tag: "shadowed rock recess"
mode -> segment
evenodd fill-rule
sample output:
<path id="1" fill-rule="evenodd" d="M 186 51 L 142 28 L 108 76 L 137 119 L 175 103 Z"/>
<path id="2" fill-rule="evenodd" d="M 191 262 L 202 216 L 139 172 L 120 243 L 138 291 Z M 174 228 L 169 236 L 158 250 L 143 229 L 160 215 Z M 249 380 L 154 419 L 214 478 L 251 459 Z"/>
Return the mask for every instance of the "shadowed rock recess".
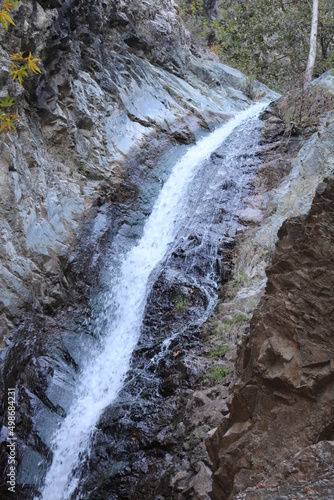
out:
<path id="1" fill-rule="evenodd" d="M 320 184 L 309 213 L 286 221 L 278 232 L 279 240 L 272 258 L 272 264 L 267 271 L 268 280 L 265 292 L 251 320 L 250 333 L 244 343 L 238 362 L 240 380 L 229 405 L 229 412 L 207 444 L 209 452 L 214 464 L 212 499 L 242 498 L 305 498 L 308 493 L 313 498 L 333 498 L 334 471 L 333 467 L 334 413 L 333 401 L 334 381 L 334 313 L 332 301 L 334 282 L 334 177 L 329 177 Z"/>

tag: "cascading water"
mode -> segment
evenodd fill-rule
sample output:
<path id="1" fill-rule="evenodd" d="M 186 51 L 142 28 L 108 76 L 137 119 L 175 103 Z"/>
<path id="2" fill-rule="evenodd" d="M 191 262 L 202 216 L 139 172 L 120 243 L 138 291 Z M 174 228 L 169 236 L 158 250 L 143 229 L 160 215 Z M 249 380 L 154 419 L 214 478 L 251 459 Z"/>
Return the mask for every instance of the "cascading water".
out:
<path id="1" fill-rule="evenodd" d="M 240 124 L 257 116 L 267 104 L 260 103 L 240 113 L 234 118 L 190 148 L 174 167 L 169 178 L 163 187 L 144 228 L 143 234 L 137 245 L 132 248 L 124 257 L 118 274 L 113 278 L 103 311 L 97 321 L 96 328 L 102 331 L 101 342 L 98 351 L 91 355 L 86 366 L 78 377 L 76 394 L 70 410 L 53 437 L 53 461 L 45 479 L 45 483 L 40 497 L 45 500 L 63 500 L 71 498 L 79 483 L 78 465 L 88 451 L 91 438 L 103 410 L 114 401 L 122 387 L 125 376 L 129 366 L 131 355 L 139 339 L 145 306 L 151 283 L 150 277 L 154 269 L 165 257 L 184 219 L 181 214 L 187 213 L 187 191 L 192 180 L 206 160 Z M 106 313 L 108 321 L 105 328 Z"/>

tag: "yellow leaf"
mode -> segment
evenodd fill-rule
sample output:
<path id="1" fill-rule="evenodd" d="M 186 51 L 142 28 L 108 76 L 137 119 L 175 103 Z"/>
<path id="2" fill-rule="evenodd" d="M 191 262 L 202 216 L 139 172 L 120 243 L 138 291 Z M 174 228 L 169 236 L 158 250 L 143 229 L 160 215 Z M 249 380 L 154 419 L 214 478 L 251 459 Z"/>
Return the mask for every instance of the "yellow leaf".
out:
<path id="1" fill-rule="evenodd" d="M 0 23 L 4 25 L 5 29 L 8 30 L 8 23 L 9 23 L 15 26 L 15 24 L 11 17 L 9 16 L 7 11 L 3 9 L 0 13 Z"/>
<path id="2" fill-rule="evenodd" d="M 0 134 L 6 127 L 6 122 L 5 121 L 1 123 L 0 124 Z"/>
<path id="3" fill-rule="evenodd" d="M 0 121 L 1 119 L 2 123 L 0 123 L 0 133 L 3 131 L 5 131 L 6 135 L 10 130 L 16 130 L 16 128 L 14 124 L 14 121 L 18 120 L 20 117 L 17 116 L 19 115 L 9 115 L 1 114 L 0 117 Z"/>
<path id="4" fill-rule="evenodd" d="M 29 56 L 27 59 L 27 65 L 28 69 L 34 73 L 34 74 L 41 73 L 41 72 L 40 68 L 36 65 L 36 63 L 42 61 L 38 58 L 32 58 L 32 55 L 30 51 Z"/>
<path id="5" fill-rule="evenodd" d="M 7 12 L 11 12 L 9 11 L 11 10 L 15 7 L 13 5 L 9 3 L 5 3 L 4 5 L 3 3 L 3 9 L 7 11 Z"/>
<path id="6" fill-rule="evenodd" d="M 21 52 L 19 53 L 11 54 L 10 56 L 10 60 L 14 61 L 18 61 L 19 62 L 24 61 L 23 52 Z"/>
<path id="7" fill-rule="evenodd" d="M 10 11 L 13 8 L 17 8 L 18 6 L 18 0 L 7 0 L 3 6 L 3 8 L 9 8 Z"/>

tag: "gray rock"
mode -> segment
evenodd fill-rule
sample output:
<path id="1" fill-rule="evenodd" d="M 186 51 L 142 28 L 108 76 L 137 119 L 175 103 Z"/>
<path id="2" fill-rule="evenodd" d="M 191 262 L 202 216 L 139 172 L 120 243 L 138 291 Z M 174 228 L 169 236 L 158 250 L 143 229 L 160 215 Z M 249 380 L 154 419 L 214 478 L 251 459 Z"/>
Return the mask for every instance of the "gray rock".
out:
<path id="1" fill-rule="evenodd" d="M 55 286 L 62 287 L 59 256 L 65 254 L 73 243 L 84 216 L 100 199 L 103 182 L 114 183 L 116 192 L 127 175 L 129 160 L 135 151 L 149 146 L 155 136 L 162 133 L 171 141 L 186 143 L 194 141 L 196 130 L 219 122 L 250 103 L 241 91 L 244 75 L 211 59 L 204 62 L 193 57 L 189 50 L 189 34 L 178 19 L 175 3 L 171 0 L 141 2 L 137 0 L 98 4 L 92 8 L 83 0 L 74 4 L 55 0 L 51 2 L 24 2 L 15 15 L 16 26 L 14 30 L 19 45 L 14 51 L 30 49 L 41 61 L 42 74 L 27 81 L 27 90 L 9 83 L 7 67 L 0 68 L 0 81 L 8 85 L 3 90 L 17 96 L 21 121 L 17 134 L 8 134 L 0 146 L 0 216 L 7 231 L 1 235 L 0 245 L 4 249 L 0 270 L 0 329 L 0 340 L 9 337 L 13 322 L 23 318 L 27 310 L 25 297 L 30 296 L 30 302 L 45 303 L 44 296 L 50 296 Z M 55 275 L 52 283 L 44 282 L 47 269 Z M 4 46 L 11 50 L 9 33 L 5 38 Z M 42 298 L 37 288 L 44 289 Z"/>

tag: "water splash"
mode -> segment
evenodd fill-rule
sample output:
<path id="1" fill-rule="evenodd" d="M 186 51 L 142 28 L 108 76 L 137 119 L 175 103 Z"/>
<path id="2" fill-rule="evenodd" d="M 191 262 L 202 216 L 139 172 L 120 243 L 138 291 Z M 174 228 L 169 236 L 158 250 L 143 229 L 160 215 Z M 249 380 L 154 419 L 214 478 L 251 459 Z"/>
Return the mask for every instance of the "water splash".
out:
<path id="1" fill-rule="evenodd" d="M 131 355 L 138 341 L 152 271 L 164 257 L 178 229 L 179 215 L 183 210 L 188 186 L 204 162 L 239 125 L 257 116 L 267 104 L 259 103 L 240 113 L 228 122 L 190 148 L 186 153 L 175 165 L 168 180 L 163 187 L 144 228 L 143 234 L 137 245 L 125 255 L 118 274 L 110 288 L 110 293 L 106 296 L 107 307 L 102 308 L 108 313 L 108 323 L 98 352 L 91 355 L 77 382 L 78 386 L 71 409 L 53 437 L 53 461 L 47 474 L 41 496 L 45 500 L 65 500 L 71 498 L 79 483 L 79 476 L 75 472 L 89 448 L 89 443 L 99 418 L 105 407 L 115 400 L 122 386 L 130 361 Z M 97 321 L 98 330 L 105 323 L 105 311 Z"/>

